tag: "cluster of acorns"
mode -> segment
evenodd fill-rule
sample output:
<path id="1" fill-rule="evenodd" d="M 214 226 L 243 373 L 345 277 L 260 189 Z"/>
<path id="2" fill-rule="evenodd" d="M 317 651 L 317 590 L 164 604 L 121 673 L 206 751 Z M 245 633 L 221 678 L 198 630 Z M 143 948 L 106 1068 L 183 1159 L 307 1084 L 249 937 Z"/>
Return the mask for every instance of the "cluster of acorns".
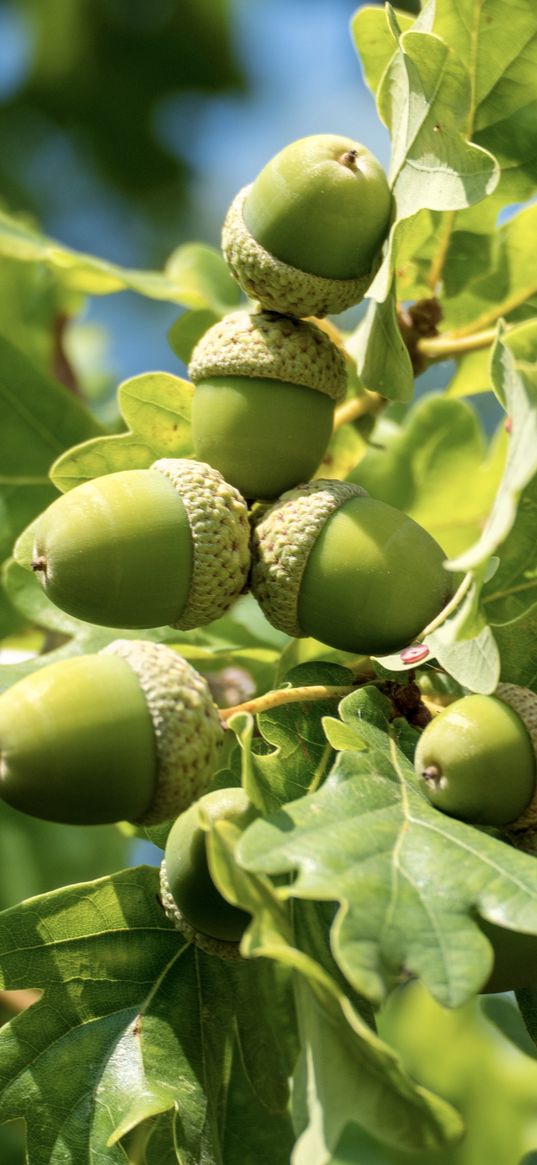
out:
<path id="1" fill-rule="evenodd" d="M 194 384 L 192 425 L 195 459 L 158 459 L 150 469 L 117 472 L 82 484 L 52 503 L 35 523 L 31 567 L 51 600 L 70 615 L 108 627 L 196 629 L 222 616 L 242 593 L 250 588 L 272 625 L 293 636 L 309 635 L 333 647 L 359 654 L 382 655 L 405 648 L 443 607 L 451 590 L 440 546 L 416 522 L 347 481 L 310 480 L 322 460 L 332 433 L 335 406 L 346 394 L 346 357 L 322 325 L 307 319 L 341 311 L 362 299 L 390 225 L 391 197 L 383 170 L 366 148 L 345 138 L 323 134 L 294 143 L 275 157 L 233 203 L 223 229 L 223 250 L 233 274 L 256 308 L 233 313 L 211 328 L 195 347 L 188 372 Z M 204 852 L 203 831 L 185 848 L 185 828 L 192 837 L 192 803 L 205 793 L 217 763 L 222 727 L 206 681 L 170 648 L 144 641 L 118 640 L 97 655 L 68 659 L 35 671 L 0 697 L 0 796 L 15 808 L 49 820 L 84 824 L 127 820 L 150 825 L 182 815 L 171 832 L 164 865 L 163 898 L 172 915 L 180 901 L 180 914 L 201 930 L 210 925 L 191 909 L 182 853 Z M 426 765 L 428 788 L 434 786 L 431 765 Z M 227 813 L 239 794 L 228 791 Z"/>

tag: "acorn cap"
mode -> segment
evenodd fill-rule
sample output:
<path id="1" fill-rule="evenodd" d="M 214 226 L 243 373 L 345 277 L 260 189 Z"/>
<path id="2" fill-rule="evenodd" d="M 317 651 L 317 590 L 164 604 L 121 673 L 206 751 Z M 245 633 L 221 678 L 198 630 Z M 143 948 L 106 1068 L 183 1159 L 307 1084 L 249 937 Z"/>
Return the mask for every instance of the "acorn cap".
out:
<path id="1" fill-rule="evenodd" d="M 334 279 L 305 272 L 278 259 L 257 242 L 246 225 L 243 215 L 244 204 L 253 184 L 249 184 L 238 192 L 229 209 L 222 230 L 222 249 L 233 276 L 248 296 L 259 301 L 264 308 L 298 317 L 313 316 L 322 317 L 328 314 L 336 314 L 361 301 L 372 279 L 373 272 L 350 279 Z"/>
<path id="2" fill-rule="evenodd" d="M 214 621 L 225 613 L 245 588 L 250 563 L 249 540 L 250 535 L 247 505 L 238 490 L 226 482 L 217 470 L 205 463 L 182 459 L 159 459 L 151 466 L 170 480 L 179 495 L 187 513 L 193 543 L 193 560 L 190 596 L 180 618 L 172 625 L 185 631 Z"/>
<path id="3" fill-rule="evenodd" d="M 239 376 L 275 379 L 314 389 L 327 395 L 337 403 L 345 397 L 347 383 L 346 362 L 343 352 L 335 345 L 326 332 L 313 323 L 295 319 L 269 311 L 251 313 L 240 311 L 226 316 L 206 332 L 194 349 L 189 367 L 189 374 L 194 384 L 211 377 Z"/>
<path id="4" fill-rule="evenodd" d="M 292 637 L 301 637 L 305 635 L 298 621 L 298 602 L 302 578 L 310 552 L 325 523 L 334 512 L 350 498 L 358 496 L 367 496 L 367 491 L 350 482 L 325 479 L 318 479 L 286 492 L 276 503 L 265 510 L 254 526 L 252 544 L 253 564 L 251 578 L 251 589 L 269 621 Z"/>
<path id="5" fill-rule="evenodd" d="M 214 938 L 192 927 L 177 906 L 170 890 L 166 872 L 165 860 L 162 860 L 160 868 L 160 895 L 165 914 L 169 920 L 188 942 L 194 944 L 207 954 L 215 956 L 227 961 L 238 961 L 242 959 L 239 942 Z"/>
<path id="6" fill-rule="evenodd" d="M 217 708 L 212 699 L 207 682 L 192 666 L 169 647 L 149 641 L 124 640 L 120 639 L 108 645 L 100 654 L 114 654 L 124 659 L 136 674 L 150 713 L 154 728 L 157 756 L 157 778 L 153 800 L 138 824 L 151 825 L 174 818 L 205 792 L 215 770 L 219 749 L 223 741 L 223 731 Z"/>
<path id="7" fill-rule="evenodd" d="M 531 741 L 537 765 L 537 695 L 531 690 L 526 687 L 507 683 L 500 683 L 494 694 L 511 708 L 521 719 L 527 731 Z M 514 835 L 512 839 L 518 845 L 523 841 L 521 848 L 529 848 L 532 853 L 537 849 L 537 779 L 533 796 L 530 803 L 519 817 L 513 822 L 509 823 L 507 835 Z"/>

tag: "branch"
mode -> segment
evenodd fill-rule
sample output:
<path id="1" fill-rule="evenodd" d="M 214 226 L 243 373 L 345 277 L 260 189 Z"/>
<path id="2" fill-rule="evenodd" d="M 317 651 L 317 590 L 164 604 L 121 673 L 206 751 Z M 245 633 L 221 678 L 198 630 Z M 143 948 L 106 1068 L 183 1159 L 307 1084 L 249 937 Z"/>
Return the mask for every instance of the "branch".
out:
<path id="1" fill-rule="evenodd" d="M 458 357 L 468 352 L 485 348 L 491 345 L 496 337 L 497 331 L 495 326 L 484 330 L 462 335 L 447 332 L 433 337 L 420 339 L 417 343 L 417 348 L 420 354 L 429 362 L 439 361 Z"/>
<path id="2" fill-rule="evenodd" d="M 331 699 L 342 698 L 355 690 L 357 685 L 312 685 L 293 688 L 278 689 L 226 709 L 220 709 L 220 717 L 222 721 L 228 721 L 235 713 L 245 712 L 256 714 L 290 703 L 308 702 Z M 365 681 L 372 682 L 368 677 L 363 677 Z"/>

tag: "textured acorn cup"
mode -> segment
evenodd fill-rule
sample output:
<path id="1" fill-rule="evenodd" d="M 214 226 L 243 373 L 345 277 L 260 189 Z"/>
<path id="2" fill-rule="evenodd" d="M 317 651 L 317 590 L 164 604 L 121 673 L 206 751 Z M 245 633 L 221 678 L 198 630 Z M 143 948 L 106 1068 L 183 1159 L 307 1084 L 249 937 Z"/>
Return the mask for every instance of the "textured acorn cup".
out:
<path id="1" fill-rule="evenodd" d="M 98 654 L 61 660 L 31 673 L 0 695 L 0 798 L 17 810 L 47 820 L 70 824 L 100 824 L 126 820 L 149 825 L 172 819 L 205 791 L 214 772 L 224 733 L 206 681 L 170 647 L 145 641 L 117 640 Z"/>
<path id="2" fill-rule="evenodd" d="M 469 823 L 523 830 L 537 826 L 537 806 L 534 802 L 537 774 L 537 697 L 527 689 L 502 683 L 493 696 L 475 694 L 465 696 L 446 707 L 426 726 L 419 740 L 415 755 L 415 769 L 422 788 L 433 805 L 447 814 Z"/>
<path id="3" fill-rule="evenodd" d="M 201 826 L 200 813 L 212 820 L 226 819 L 237 823 L 253 816 L 253 809 L 242 788 L 225 788 L 208 793 L 177 818 L 168 836 L 164 859 L 161 865 L 161 898 L 167 916 L 188 940 L 194 942 L 208 953 L 215 954 L 223 958 L 239 958 L 238 944 L 250 919 L 249 914 L 226 901 L 215 886 L 210 873 L 207 854 L 207 831 Z"/>
<path id="4" fill-rule="evenodd" d="M 451 591 L 451 580 L 443 567 L 444 553 L 432 537 L 420 526 L 397 509 L 368 496 L 362 488 L 347 482 L 318 480 L 291 491 L 263 513 L 253 530 L 251 588 L 270 623 L 291 636 L 311 636 L 337 649 L 368 655 L 385 655 L 408 645 L 442 608 Z"/>
<path id="5" fill-rule="evenodd" d="M 311 323 L 268 312 L 249 313 L 243 311 L 229 314 L 207 332 L 194 349 L 188 372 L 196 386 L 192 406 L 192 431 L 196 456 L 214 466 L 248 499 L 272 499 L 299 482 L 308 480 L 321 462 L 332 433 L 334 408 L 346 393 L 346 368 L 343 354 L 325 332 Z"/>
<path id="6" fill-rule="evenodd" d="M 223 227 L 222 248 L 230 270 L 244 291 L 265 308 L 300 317 L 338 313 L 361 300 L 371 280 L 375 261 L 389 228 L 392 200 L 386 177 L 377 159 L 360 143 L 339 135 L 321 134 L 302 138 L 283 149 L 267 164 L 252 184 L 242 189 L 231 205 Z"/>
<path id="7" fill-rule="evenodd" d="M 36 522 L 31 566 L 48 596 L 59 608 L 76 617 L 99 625 L 123 628 L 147 628 L 168 625 L 188 630 L 211 622 L 226 612 L 245 587 L 250 562 L 248 512 L 244 498 L 209 465 L 182 459 L 160 459 L 148 469 L 124 471 L 94 478 L 56 499 Z"/>

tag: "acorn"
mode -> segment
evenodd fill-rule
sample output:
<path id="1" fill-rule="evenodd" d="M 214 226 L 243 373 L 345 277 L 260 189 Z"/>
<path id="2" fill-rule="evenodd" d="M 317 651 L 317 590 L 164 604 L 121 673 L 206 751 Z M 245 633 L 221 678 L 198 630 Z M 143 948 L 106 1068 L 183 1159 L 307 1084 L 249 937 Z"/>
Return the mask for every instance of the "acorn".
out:
<path id="1" fill-rule="evenodd" d="M 222 232 L 222 250 L 233 275 L 246 294 L 267 309 L 300 317 L 339 313 L 361 300 L 373 277 L 376 260 L 389 229 L 393 199 L 381 164 L 365 146 L 342 135 L 320 134 L 302 138 L 287 146 L 268 162 L 253 183 L 241 189 L 229 208 Z"/>
<path id="2" fill-rule="evenodd" d="M 440 711 L 422 732 L 415 753 L 415 769 L 420 786 L 432 804 L 444 813 L 472 824 L 500 827 L 523 831 L 537 828 L 537 804 L 533 805 L 537 779 L 537 696 L 527 688 L 501 683 L 493 695 L 472 694 L 463 696 Z"/>
<path id="3" fill-rule="evenodd" d="M 251 588 L 270 623 L 293 637 L 311 636 L 332 647 L 359 654 L 382 655 L 397 651 L 412 641 L 444 605 L 451 591 L 450 577 L 443 567 L 444 553 L 434 539 L 412 519 L 394 507 L 371 497 L 360 487 L 348 482 L 319 479 L 289 492 L 262 513 L 253 530 Z"/>
<path id="4" fill-rule="evenodd" d="M 332 434 L 335 405 L 344 398 L 346 391 L 346 367 L 344 354 L 321 328 L 312 323 L 265 311 L 252 314 L 241 311 L 228 315 L 208 330 L 194 349 L 188 372 L 196 387 L 192 404 L 192 433 L 196 456 L 212 465 L 248 499 L 273 499 L 289 488 L 310 478 L 322 460 Z"/>
<path id="5" fill-rule="evenodd" d="M 70 615 L 103 626 L 135 629 L 169 625 L 186 630 L 204 625 L 224 615 L 244 589 L 250 563 L 248 510 L 243 497 L 211 466 L 183 459 L 159 459 L 148 469 L 122 471 L 90 480 L 56 499 L 35 522 L 32 560 L 30 564 L 50 600 Z"/>
<path id="6" fill-rule="evenodd" d="M 167 916 L 188 941 L 193 942 L 208 953 L 231 959 L 239 958 L 239 944 L 245 929 L 251 919 L 249 914 L 225 900 L 212 880 L 207 857 L 207 831 L 202 824 L 204 816 L 210 822 L 224 819 L 240 824 L 254 818 L 255 811 L 242 788 L 234 787 L 220 789 L 207 793 L 178 817 L 168 835 L 161 870 L 161 899 Z"/>
<path id="7" fill-rule="evenodd" d="M 32 816 L 59 823 L 92 825 L 126 820 L 145 825 L 171 820 L 206 790 L 213 775 L 223 737 L 222 726 L 206 680 L 171 648 L 151 642 L 119 639 L 94 655 L 74 657 L 52 663 L 26 676 L 0 695 L 0 798 L 14 808 Z"/>

